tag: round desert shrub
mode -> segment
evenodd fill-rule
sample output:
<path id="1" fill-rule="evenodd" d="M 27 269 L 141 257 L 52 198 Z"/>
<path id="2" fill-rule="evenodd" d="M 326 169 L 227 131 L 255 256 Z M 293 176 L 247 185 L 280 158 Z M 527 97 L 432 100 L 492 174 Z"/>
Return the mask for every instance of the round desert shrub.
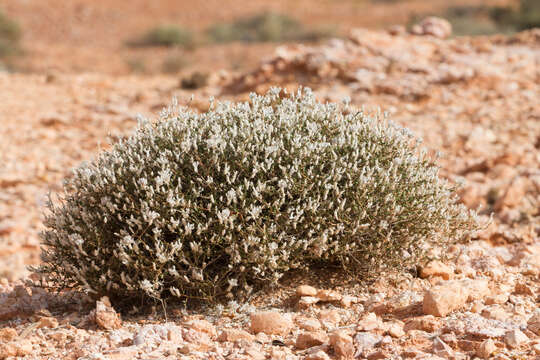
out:
<path id="1" fill-rule="evenodd" d="M 160 299 L 171 297 L 209 301 L 225 296 L 240 297 L 259 285 L 274 282 L 290 269 L 307 269 L 315 263 L 342 267 L 361 277 L 381 270 L 401 268 L 421 260 L 433 245 L 445 245 L 459 239 L 476 225 L 474 214 L 457 204 L 451 187 L 437 175 L 437 168 L 408 131 L 378 116 L 369 116 L 346 105 L 318 103 L 308 88 L 288 97 L 277 88 L 262 96 L 252 95 L 249 103 L 214 103 L 207 113 L 197 114 L 184 109 L 164 111 L 158 122 L 142 122 L 134 135 L 116 144 L 110 151 L 101 153 L 96 160 L 77 168 L 65 184 L 65 193 L 59 206 L 50 202 L 42 239 L 44 244 L 43 263 L 37 270 L 58 287 L 81 287 L 90 292 L 126 299 L 137 297 Z"/>

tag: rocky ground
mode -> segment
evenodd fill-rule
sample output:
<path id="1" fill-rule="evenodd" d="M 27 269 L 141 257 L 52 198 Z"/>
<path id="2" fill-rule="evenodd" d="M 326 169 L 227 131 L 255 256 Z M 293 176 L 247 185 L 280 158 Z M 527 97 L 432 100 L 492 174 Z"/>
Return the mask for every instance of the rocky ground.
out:
<path id="1" fill-rule="evenodd" d="M 275 56 L 259 65 L 254 71 L 238 74 L 215 72 L 208 86 L 197 91 L 193 101 L 190 92 L 180 89 L 177 78 L 162 76 L 112 76 L 101 74 L 69 74 L 53 72 L 41 74 L 0 73 L 0 264 L 0 359 L 15 357 L 30 359 L 339 359 L 354 358 L 381 359 L 531 359 L 540 358 L 540 102 L 540 31 L 535 30 L 507 37 L 439 39 L 447 35 L 444 25 L 426 23 L 410 35 L 398 27 L 384 31 L 353 30 L 349 37 L 316 46 L 294 45 L 277 48 Z M 118 138 L 135 128 L 135 114 L 154 117 L 176 95 L 180 102 L 204 111 L 208 105 L 207 97 L 243 100 L 249 91 L 264 91 L 273 84 L 293 89 L 300 84 L 310 86 L 321 100 L 337 101 L 349 96 L 352 103 L 374 112 L 380 107 L 395 121 L 412 129 L 430 150 L 444 153 L 439 162 L 444 177 L 466 182 L 458 195 L 468 207 L 477 208 L 486 219 L 493 213 L 493 222 L 470 243 L 452 246 L 448 262 L 432 262 L 412 273 L 383 277 L 366 287 L 337 281 L 325 283 L 313 278 L 292 278 L 282 284 L 280 288 L 246 302 L 199 312 L 170 307 L 166 318 L 159 306 L 152 314 L 119 316 L 106 297 L 94 303 L 79 293 L 52 293 L 31 284 L 32 276 L 24 266 L 38 263 L 42 206 L 48 193 L 61 190 L 61 179 L 69 174 L 69 168 L 93 157 L 99 148 L 107 148 L 107 137 Z"/>

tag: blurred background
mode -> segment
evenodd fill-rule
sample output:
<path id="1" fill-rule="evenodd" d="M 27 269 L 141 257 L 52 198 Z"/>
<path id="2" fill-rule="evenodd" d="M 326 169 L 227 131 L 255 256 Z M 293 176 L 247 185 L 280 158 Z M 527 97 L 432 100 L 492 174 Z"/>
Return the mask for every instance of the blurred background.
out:
<path id="1" fill-rule="evenodd" d="M 158 0 L 153 1 L 135 0 L 0 0 L 0 66 L 6 71 L 27 72 L 58 71 L 63 72 L 95 72 L 119 75 L 134 73 L 141 74 L 176 73 L 222 69 L 247 71 L 258 63 L 261 59 L 273 53 L 276 43 L 293 42 L 317 42 L 324 38 L 345 36 L 348 30 L 357 27 L 381 29 L 397 24 L 409 27 L 418 20 L 432 14 L 445 18 L 453 25 L 453 36 L 507 34 L 537 26 L 540 22 L 540 0 L 297 0 L 253 1 L 213 0 L 200 1 Z"/>

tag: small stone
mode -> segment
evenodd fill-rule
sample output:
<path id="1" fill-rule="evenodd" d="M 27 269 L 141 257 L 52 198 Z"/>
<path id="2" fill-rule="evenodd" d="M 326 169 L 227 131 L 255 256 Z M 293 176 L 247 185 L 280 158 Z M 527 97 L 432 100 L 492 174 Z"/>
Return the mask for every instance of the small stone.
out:
<path id="1" fill-rule="evenodd" d="M 56 318 L 50 317 L 41 317 L 38 324 L 38 328 L 42 328 L 46 327 L 49 328 L 54 328 L 58 327 L 58 321 Z"/>
<path id="2" fill-rule="evenodd" d="M 253 347 L 248 347 L 245 351 L 246 355 L 248 355 L 250 360 L 265 360 L 266 358 L 265 354 L 263 354 L 258 348 L 251 346 Z"/>
<path id="3" fill-rule="evenodd" d="M 447 280 L 451 279 L 454 275 L 454 269 L 440 261 L 432 261 L 420 270 L 420 277 L 423 278 L 433 277 L 437 276 Z"/>
<path id="4" fill-rule="evenodd" d="M 251 320 L 251 331 L 256 334 L 262 332 L 267 334 L 280 335 L 285 335 L 289 333 L 293 326 L 292 321 L 288 318 L 275 311 L 265 311 L 267 312 L 262 312 L 251 314 L 250 318 Z"/>
<path id="5" fill-rule="evenodd" d="M 95 320 L 96 324 L 101 328 L 107 330 L 117 329 L 121 327 L 122 323 L 120 316 L 112 307 L 108 298 L 103 296 L 99 301 L 96 301 L 96 308 L 93 313 Z"/>
<path id="6" fill-rule="evenodd" d="M 405 335 L 404 326 L 403 322 L 399 321 L 393 321 L 387 324 L 387 331 L 389 335 L 395 338 L 399 338 Z"/>
<path id="7" fill-rule="evenodd" d="M 518 329 L 513 329 L 515 330 L 510 330 L 506 332 L 504 338 L 505 342 L 509 347 L 514 348 L 518 347 L 522 344 L 527 342 L 529 339 L 525 334 Z"/>
<path id="8" fill-rule="evenodd" d="M 126 346 L 128 347 L 123 347 L 105 352 L 104 353 L 104 354 L 108 360 L 128 360 L 136 358 L 139 352 L 139 349 L 135 346 Z"/>
<path id="9" fill-rule="evenodd" d="M 474 352 L 478 349 L 479 343 L 475 341 L 465 340 L 458 340 L 457 343 L 457 347 L 461 350 L 467 352 Z M 444 341 L 448 344 L 453 347 L 452 344 L 447 341 Z"/>
<path id="10" fill-rule="evenodd" d="M 507 302 L 509 298 L 508 294 L 502 293 L 498 294 L 496 294 L 492 296 L 488 296 L 485 300 L 485 304 L 488 305 L 499 304 L 503 304 Z"/>
<path id="11" fill-rule="evenodd" d="M 318 350 L 317 352 L 310 354 L 304 358 L 307 360 L 329 360 L 331 359 L 326 352 L 322 351 L 323 350 Z"/>
<path id="12" fill-rule="evenodd" d="M 335 354 L 342 358 L 352 358 L 354 354 L 354 350 L 353 339 L 343 331 L 336 331 L 331 334 L 329 340 L 330 345 L 334 350 Z"/>
<path id="13" fill-rule="evenodd" d="M 341 316 L 339 311 L 334 309 L 325 309 L 320 311 L 319 315 L 319 319 L 323 324 L 327 326 L 327 327 L 331 325 L 335 326 L 339 324 L 341 320 Z"/>
<path id="14" fill-rule="evenodd" d="M 318 331 L 314 332 L 304 332 L 299 334 L 296 341 L 296 347 L 302 350 L 327 343 L 329 339 L 328 335 L 322 331 Z"/>
<path id="15" fill-rule="evenodd" d="M 316 296 L 320 301 L 327 302 L 340 301 L 342 297 L 342 295 L 337 292 L 332 290 L 328 290 L 320 289 L 319 291 L 318 289 Z"/>
<path id="16" fill-rule="evenodd" d="M 0 360 L 12 356 L 23 357 L 32 353 L 33 349 L 32 343 L 26 339 L 21 340 L 12 342 L 5 344 L 0 344 Z"/>
<path id="17" fill-rule="evenodd" d="M 441 327 L 440 320 L 432 315 L 427 315 L 408 319 L 406 322 L 404 328 L 405 331 L 408 332 L 412 330 L 419 330 L 427 332 L 434 332 Z"/>
<path id="18" fill-rule="evenodd" d="M 503 321 L 509 318 L 511 316 L 504 309 L 499 306 L 490 306 L 482 311 L 481 314 L 484 318 L 502 321 Z"/>
<path id="19" fill-rule="evenodd" d="M 494 209 L 497 211 L 499 211 L 506 207 L 514 207 L 520 204 L 522 200 L 525 195 L 527 187 L 527 182 L 526 178 L 522 177 L 516 177 L 514 181 L 507 187 L 505 193 L 495 202 Z"/>
<path id="20" fill-rule="evenodd" d="M 359 351 L 362 352 L 367 351 L 372 349 L 379 343 L 380 343 L 383 338 L 382 336 L 374 333 L 365 332 L 361 332 L 357 334 L 356 335 L 354 339 Z"/>
<path id="21" fill-rule="evenodd" d="M 360 319 L 357 329 L 360 331 L 369 331 L 374 330 L 380 327 L 381 325 L 380 320 L 378 319 L 376 314 L 372 312 L 369 312 Z"/>
<path id="22" fill-rule="evenodd" d="M 485 339 L 479 346 L 476 352 L 477 356 L 483 359 L 488 359 L 497 349 L 495 342 L 491 339 Z"/>
<path id="23" fill-rule="evenodd" d="M 412 33 L 418 35 L 430 35 L 442 39 L 449 37 L 452 33 L 452 25 L 446 20 L 442 18 L 438 17 L 431 16 L 424 19 L 418 24 L 414 25 L 412 29 Z"/>
<path id="24" fill-rule="evenodd" d="M 388 359 L 388 354 L 381 350 L 378 350 L 368 355 L 367 358 L 369 360 L 375 360 Z"/>
<path id="25" fill-rule="evenodd" d="M 16 348 L 14 343 L 13 342 L 10 342 L 6 343 L 0 343 L 0 359 L 6 359 L 8 358 L 17 356 L 17 348 Z"/>
<path id="26" fill-rule="evenodd" d="M 215 338 L 217 334 L 215 327 L 215 326 L 206 320 L 202 320 L 196 319 L 195 320 L 191 320 L 189 321 L 185 324 L 187 328 L 193 329 L 197 331 L 207 333 L 210 337 L 211 338 Z"/>
<path id="27" fill-rule="evenodd" d="M 317 294 L 317 289 L 311 286 L 307 285 L 299 285 L 296 290 L 296 294 L 301 297 L 306 296 L 316 296 Z"/>
<path id="28" fill-rule="evenodd" d="M 192 344 L 191 350 L 202 351 L 206 351 L 212 347 L 212 341 L 209 336 L 207 332 L 198 331 L 194 329 L 184 329 L 183 334 L 183 339 L 187 342 Z"/>
<path id="29" fill-rule="evenodd" d="M 406 33 L 406 28 L 402 25 L 392 25 L 387 30 L 389 34 L 395 36 L 402 35 Z"/>
<path id="30" fill-rule="evenodd" d="M 343 295 L 341 300 L 340 303 L 343 307 L 347 308 L 351 306 L 353 304 L 358 302 L 358 298 L 353 296 L 345 295 Z"/>
<path id="31" fill-rule="evenodd" d="M 262 344 L 266 344 L 271 342 L 273 340 L 269 336 L 262 332 L 259 333 L 255 335 L 255 340 Z"/>
<path id="32" fill-rule="evenodd" d="M 221 333 L 217 340 L 223 342 L 236 342 L 242 340 L 250 341 L 250 342 L 254 341 L 254 336 L 246 331 L 241 329 L 224 329 Z"/>
<path id="33" fill-rule="evenodd" d="M 537 312 L 537 313 L 530 318 L 527 323 L 527 329 L 537 335 L 540 335 L 540 313 Z"/>
<path id="34" fill-rule="evenodd" d="M 310 307 L 310 306 L 315 304 L 319 302 L 320 301 L 318 297 L 310 296 L 303 296 L 299 299 L 298 304 L 298 305 L 301 309 L 305 309 Z"/>
<path id="35" fill-rule="evenodd" d="M 0 340 L 3 342 L 9 342 L 17 338 L 18 335 L 16 330 L 10 327 L 0 328 Z"/>
<path id="36" fill-rule="evenodd" d="M 534 352 L 538 355 L 540 355 L 540 343 L 537 343 L 533 345 L 532 348 Z"/>
<path id="37" fill-rule="evenodd" d="M 433 350 L 434 354 L 446 358 L 450 358 L 454 357 L 454 352 L 452 348 L 438 337 L 436 337 L 433 342 Z"/>
<path id="38" fill-rule="evenodd" d="M 471 307 L 470 311 L 473 313 L 480 313 L 485 307 L 485 305 L 483 303 L 479 302 L 475 302 Z"/>
<path id="39" fill-rule="evenodd" d="M 514 293 L 517 294 L 523 295 L 534 296 L 534 292 L 531 287 L 524 283 L 517 283 L 515 286 Z"/>
<path id="40" fill-rule="evenodd" d="M 295 320 L 299 327 L 304 330 L 311 331 L 315 331 L 321 329 L 321 324 L 319 320 L 314 318 L 301 317 L 297 317 Z"/>
<path id="41" fill-rule="evenodd" d="M 436 286 L 434 286 L 424 294 L 423 307 L 424 314 L 430 314 L 436 316 L 443 317 L 455 310 L 461 308 L 466 302 L 482 299 L 490 293 L 488 281 L 483 279 L 475 280 L 464 279 L 466 280 L 454 280 L 446 281 Z"/>

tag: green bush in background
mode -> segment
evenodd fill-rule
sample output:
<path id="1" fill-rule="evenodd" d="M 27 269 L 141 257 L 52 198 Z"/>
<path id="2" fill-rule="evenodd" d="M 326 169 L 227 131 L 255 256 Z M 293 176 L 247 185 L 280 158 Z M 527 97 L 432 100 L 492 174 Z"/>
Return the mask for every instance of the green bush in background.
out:
<path id="1" fill-rule="evenodd" d="M 296 41 L 312 41 L 333 35 L 333 30 L 329 28 L 307 29 L 299 22 L 288 16 L 270 12 L 266 12 L 253 16 L 240 19 L 230 23 L 217 24 L 211 27 L 207 30 L 207 34 L 211 41 L 220 43 L 237 41 L 248 42 L 273 42 Z"/>
<path id="2" fill-rule="evenodd" d="M 128 42 L 128 45 L 145 47 L 148 46 L 163 46 L 170 47 L 174 46 L 185 47 L 191 47 L 195 44 L 192 32 L 177 25 L 160 25 L 150 30 L 138 38 Z"/>
<path id="3" fill-rule="evenodd" d="M 21 32 L 20 28 L 17 23 L 10 19 L 0 10 L 0 57 L 3 57 L 16 54 L 20 51 L 19 42 L 21 36 Z"/>

